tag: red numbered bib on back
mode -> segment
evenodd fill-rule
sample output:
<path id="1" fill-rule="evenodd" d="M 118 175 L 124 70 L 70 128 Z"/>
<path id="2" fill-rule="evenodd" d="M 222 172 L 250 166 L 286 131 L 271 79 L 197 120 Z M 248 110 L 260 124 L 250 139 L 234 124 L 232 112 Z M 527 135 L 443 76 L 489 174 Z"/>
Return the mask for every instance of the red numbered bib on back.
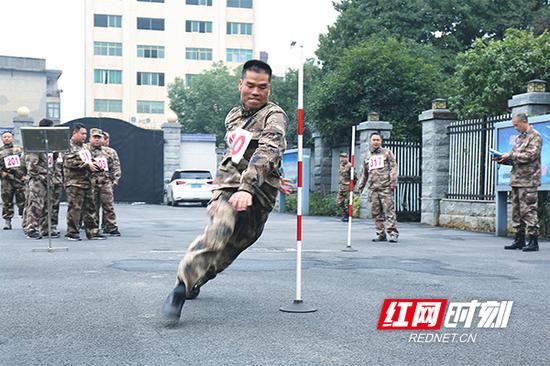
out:
<path id="1" fill-rule="evenodd" d="M 86 149 L 83 149 L 79 151 L 79 155 L 80 157 L 83 162 L 88 163 L 92 162 L 92 157 L 90 151 Z"/>

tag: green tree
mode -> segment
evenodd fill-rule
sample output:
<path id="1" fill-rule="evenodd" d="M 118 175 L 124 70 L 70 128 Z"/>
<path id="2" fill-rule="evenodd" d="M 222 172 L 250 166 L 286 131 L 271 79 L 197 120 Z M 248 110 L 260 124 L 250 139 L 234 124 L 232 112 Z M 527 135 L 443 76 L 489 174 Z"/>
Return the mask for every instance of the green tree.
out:
<path id="1" fill-rule="evenodd" d="M 503 40 L 477 39 L 472 49 L 459 55 L 456 68 L 454 95 L 450 98 L 452 107 L 460 112 L 462 117 L 477 117 L 507 112 L 507 101 L 512 95 L 526 92 L 526 82 L 532 79 L 539 79 L 550 80 L 550 33 L 546 32 L 539 36 L 535 36 L 531 31 L 509 30 Z"/>
<path id="2" fill-rule="evenodd" d="M 298 70 L 289 69 L 283 78 L 273 77 L 271 84 L 271 93 L 270 100 L 276 103 L 287 113 L 289 120 L 287 131 L 287 143 L 289 147 L 297 146 L 298 102 Z M 312 88 L 320 79 L 321 70 L 315 64 L 314 60 L 308 60 L 304 65 L 304 145 L 312 145 L 311 137 L 313 126 L 310 120 L 312 115 Z"/>
<path id="3" fill-rule="evenodd" d="M 431 47 L 400 41 L 394 38 L 379 37 L 370 39 L 343 52 L 343 57 L 339 58 L 333 68 L 327 72 L 315 89 L 314 107 L 314 121 L 316 128 L 334 144 L 347 141 L 351 126 L 366 120 L 369 112 L 374 111 L 379 112 L 383 120 L 393 122 L 394 135 L 419 140 L 421 127 L 417 119 L 418 114 L 429 106 L 430 100 L 445 94 L 443 90 L 443 78 L 441 60 Z"/>
<path id="4" fill-rule="evenodd" d="M 239 77 L 230 73 L 229 69 L 220 62 L 213 64 L 212 68 L 199 75 L 195 76 L 191 85 L 186 85 L 184 80 L 178 78 L 168 86 L 168 94 L 170 101 L 170 107 L 177 115 L 185 133 L 204 133 L 215 134 L 218 143 L 222 142 L 225 134 L 224 120 L 227 114 L 233 107 L 238 106 L 240 102 L 238 88 Z"/>
<path id="5" fill-rule="evenodd" d="M 327 34 L 320 36 L 320 46 L 317 52 L 318 57 L 330 67 L 345 49 L 360 43 L 368 38 L 378 34 L 412 40 L 418 43 L 429 43 L 440 49 L 460 52 L 470 47 L 474 39 L 481 37 L 501 39 L 508 28 L 524 29 L 530 26 L 539 27 L 539 31 L 548 25 L 548 19 L 544 17 L 550 7 L 548 0 L 465 0 L 461 1 L 451 0 L 343 0 L 333 6 L 340 13 L 334 25 L 329 27 Z"/>

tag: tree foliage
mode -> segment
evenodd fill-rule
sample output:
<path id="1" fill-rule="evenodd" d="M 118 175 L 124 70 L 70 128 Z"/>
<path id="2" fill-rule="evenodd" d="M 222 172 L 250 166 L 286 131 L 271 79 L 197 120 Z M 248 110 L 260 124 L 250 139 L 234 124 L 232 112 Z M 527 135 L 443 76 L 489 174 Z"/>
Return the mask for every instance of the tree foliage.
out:
<path id="1" fill-rule="evenodd" d="M 526 92 L 526 82 L 533 79 L 550 80 L 550 33 L 545 33 L 537 37 L 530 31 L 509 30 L 503 40 L 477 39 L 472 49 L 463 53 L 458 56 L 456 69 L 454 95 L 451 99 L 452 107 L 458 110 L 462 117 L 475 117 L 502 113 L 506 112 L 507 101 L 512 95 Z"/>
<path id="2" fill-rule="evenodd" d="M 351 126 L 366 120 L 369 112 L 374 111 L 379 112 L 383 120 L 393 122 L 393 135 L 419 140 L 421 127 L 416 116 L 428 107 L 431 100 L 442 95 L 443 79 L 441 60 L 431 47 L 400 41 L 394 38 L 379 37 L 370 39 L 356 46 L 345 50 L 332 69 L 327 72 L 315 89 L 314 111 L 315 115 L 314 121 L 316 128 L 333 143 L 347 141 Z"/>
<path id="3" fill-rule="evenodd" d="M 168 94 L 170 101 L 170 108 L 176 113 L 185 133 L 204 133 L 215 134 L 218 143 L 222 142 L 225 134 L 224 120 L 227 114 L 233 107 L 238 106 L 240 102 L 238 88 L 239 77 L 231 73 L 227 67 L 220 63 L 214 63 L 212 68 L 194 77 L 191 85 L 186 85 L 184 80 L 176 78 L 175 82 L 168 86 Z"/>
<path id="4" fill-rule="evenodd" d="M 354 46 L 375 35 L 389 35 L 401 39 L 409 39 L 421 44 L 432 44 L 438 48 L 458 52 L 462 51 L 470 47 L 476 38 L 483 37 L 494 39 L 501 39 L 508 28 L 524 29 L 531 26 L 540 32 L 548 26 L 548 10 L 550 6 L 547 0 L 460 0 L 343 0 L 333 5 L 340 14 L 335 24 L 329 27 L 328 34 L 320 36 L 320 46 L 317 52 L 318 57 L 330 67 L 338 57 L 342 55 L 344 49 Z"/>

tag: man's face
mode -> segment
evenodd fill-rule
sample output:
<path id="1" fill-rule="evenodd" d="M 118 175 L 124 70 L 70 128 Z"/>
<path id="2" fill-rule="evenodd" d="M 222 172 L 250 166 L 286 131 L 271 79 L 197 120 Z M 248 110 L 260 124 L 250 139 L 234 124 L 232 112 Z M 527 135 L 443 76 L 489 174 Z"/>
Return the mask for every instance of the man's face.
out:
<path id="1" fill-rule="evenodd" d="M 81 128 L 80 130 L 74 132 L 73 135 L 73 140 L 76 142 L 84 143 L 86 139 L 87 135 L 87 131 L 85 128 Z"/>
<path id="2" fill-rule="evenodd" d="M 241 101 L 245 108 L 253 110 L 258 110 L 267 103 L 270 91 L 269 77 L 267 73 L 261 72 L 259 73 L 254 71 L 248 70 L 240 81 L 239 84 L 239 88 Z"/>
<path id="3" fill-rule="evenodd" d="M 11 133 L 4 133 L 2 136 L 2 140 L 5 145 L 12 143 L 13 139 L 13 137 Z"/>
<path id="4" fill-rule="evenodd" d="M 99 147 L 103 145 L 103 137 L 99 135 L 92 135 L 90 138 L 90 144 L 94 147 Z"/>
<path id="5" fill-rule="evenodd" d="M 374 149 L 376 149 L 381 146 L 381 137 L 378 135 L 373 135 L 370 140 L 371 147 Z"/>
<path id="6" fill-rule="evenodd" d="M 512 119 L 512 123 L 516 131 L 517 131 L 520 133 L 526 132 L 529 126 L 527 121 L 520 121 L 517 117 L 514 116 Z"/>
<path id="7" fill-rule="evenodd" d="M 348 158 L 344 156 L 340 156 L 340 160 L 341 164 L 343 162 L 347 162 L 348 160 Z"/>
<path id="8" fill-rule="evenodd" d="M 103 140 L 103 146 L 109 147 L 109 138 L 108 138 L 104 136 L 102 142 Z"/>

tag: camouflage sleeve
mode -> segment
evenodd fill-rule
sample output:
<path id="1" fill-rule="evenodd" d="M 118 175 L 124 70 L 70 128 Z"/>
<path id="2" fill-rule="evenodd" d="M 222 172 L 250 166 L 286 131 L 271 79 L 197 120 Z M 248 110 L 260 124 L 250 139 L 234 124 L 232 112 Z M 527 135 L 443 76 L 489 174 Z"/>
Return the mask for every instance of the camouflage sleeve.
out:
<path id="1" fill-rule="evenodd" d="M 265 181 L 266 175 L 278 166 L 286 146 L 286 142 L 285 138 L 286 134 L 287 116 L 281 111 L 275 111 L 268 116 L 263 130 L 258 141 L 258 146 L 250 159 L 247 169 L 242 173 L 240 182 L 239 191 L 245 191 L 253 194 L 255 187 L 260 187 Z"/>
<path id="2" fill-rule="evenodd" d="M 533 137 L 522 151 L 511 151 L 510 158 L 514 161 L 518 162 L 521 164 L 527 164 L 536 160 L 540 156 L 542 144 L 542 140 L 540 135 L 534 135 Z"/>
<path id="3" fill-rule="evenodd" d="M 24 160 L 27 173 L 29 176 L 34 177 L 38 175 L 39 173 L 39 158 L 38 154 L 34 153 L 27 153 L 25 156 Z"/>
<path id="4" fill-rule="evenodd" d="M 116 151 L 117 150 L 112 149 L 111 151 L 113 152 L 113 175 L 116 183 L 117 181 L 117 184 L 121 177 L 121 167 L 120 160 Z"/>
<path id="5" fill-rule="evenodd" d="M 390 151 L 388 149 L 388 161 L 390 169 L 390 175 L 391 185 L 393 186 L 397 185 L 397 182 L 398 172 L 396 160 L 394 154 Z"/>
<path id="6" fill-rule="evenodd" d="M 367 156 L 364 157 L 362 164 L 362 171 L 361 171 L 359 183 L 358 188 L 359 191 L 362 191 L 366 185 L 366 183 L 368 179 L 368 163 Z"/>
<path id="7" fill-rule="evenodd" d="M 65 167 L 69 169 L 83 169 L 88 165 L 81 158 L 78 152 L 79 151 L 74 151 L 67 153 L 64 157 L 64 163 L 63 161 L 64 167 Z"/>

